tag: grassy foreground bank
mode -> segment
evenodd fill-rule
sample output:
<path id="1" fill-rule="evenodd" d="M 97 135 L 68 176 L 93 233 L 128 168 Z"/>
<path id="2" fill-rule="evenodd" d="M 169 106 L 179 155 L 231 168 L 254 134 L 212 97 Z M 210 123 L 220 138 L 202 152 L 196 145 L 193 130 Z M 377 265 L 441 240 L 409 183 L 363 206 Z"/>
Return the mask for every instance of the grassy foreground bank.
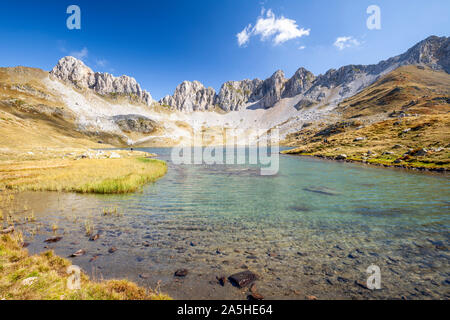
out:
<path id="1" fill-rule="evenodd" d="M 15 233 L 0 236 L 0 299 L 13 300 L 169 300 L 170 296 L 154 291 L 139 287 L 134 283 L 124 280 L 113 280 L 98 282 L 93 281 L 85 274 L 81 272 L 81 290 L 70 290 L 67 285 L 69 276 L 67 269 L 71 264 L 68 260 L 54 255 L 52 250 L 38 255 L 30 256 L 26 249 L 22 249 L 22 241 L 20 233 Z"/>
<path id="2" fill-rule="evenodd" d="M 134 192 L 149 182 L 153 182 L 165 175 L 167 171 L 167 166 L 165 162 L 154 159 L 145 158 L 141 152 L 134 152 L 132 156 L 117 153 L 118 158 L 89 158 L 84 155 L 78 159 L 64 158 L 44 159 L 7 162 L 0 162 L 0 189 L 20 191 L 54 191 L 105 194 L 118 194 Z"/>

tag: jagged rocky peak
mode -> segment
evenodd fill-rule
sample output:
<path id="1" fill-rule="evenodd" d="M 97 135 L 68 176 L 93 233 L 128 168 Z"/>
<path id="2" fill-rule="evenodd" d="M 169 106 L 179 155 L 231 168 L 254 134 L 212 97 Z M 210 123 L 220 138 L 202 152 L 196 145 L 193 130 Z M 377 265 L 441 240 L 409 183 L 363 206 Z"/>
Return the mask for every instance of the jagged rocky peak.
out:
<path id="1" fill-rule="evenodd" d="M 248 102 L 254 102 L 258 98 L 255 94 L 258 88 L 262 85 L 263 81 L 259 79 L 250 80 L 246 79 L 241 81 L 229 81 L 223 84 L 217 98 L 217 105 L 225 111 L 232 111 L 241 110 Z"/>
<path id="2" fill-rule="evenodd" d="M 258 97 L 261 97 L 260 106 L 264 108 L 269 108 L 273 106 L 277 102 L 281 99 L 287 80 L 283 71 L 278 70 L 269 78 L 264 81 L 261 86 L 259 90 L 254 94 Z"/>
<path id="3" fill-rule="evenodd" d="M 293 97 L 297 95 L 305 92 L 310 89 L 313 83 L 316 78 L 312 73 L 304 68 L 299 68 L 293 76 L 286 82 L 283 94 L 283 98 Z"/>
<path id="4" fill-rule="evenodd" d="M 216 98 L 216 91 L 212 88 L 205 88 L 203 84 L 198 81 L 185 81 L 178 85 L 173 95 L 171 96 L 167 96 L 160 100 L 160 104 L 167 105 L 180 111 L 188 112 L 209 110 L 215 106 Z"/>
<path id="5" fill-rule="evenodd" d="M 143 90 L 134 78 L 127 76 L 115 77 L 108 73 L 103 73 L 95 72 L 90 68 L 85 65 L 82 61 L 70 56 L 60 59 L 58 63 L 49 74 L 63 81 L 71 83 L 80 88 L 89 88 L 102 95 L 117 94 L 127 95 L 136 100 L 147 105 L 151 105 L 153 101 L 151 95 L 147 91 Z"/>
<path id="6" fill-rule="evenodd" d="M 436 70 L 443 70 L 450 74 L 450 37 L 443 37 L 431 36 L 426 39 L 420 42 L 410 49 L 404 54 L 400 56 L 401 64 L 423 64 L 428 66 Z"/>
<path id="7" fill-rule="evenodd" d="M 215 94 L 214 89 L 206 89 L 200 82 L 184 82 L 177 87 L 174 95 L 163 98 L 160 103 L 168 105 L 181 111 L 200 111 L 207 110 L 217 105 L 226 112 L 240 110 L 257 101 L 259 108 L 270 108 L 283 98 L 289 98 L 301 95 L 299 106 L 305 105 L 309 106 L 321 104 L 335 105 L 340 101 L 353 95 L 370 85 L 382 76 L 401 66 L 410 64 L 425 65 L 436 70 L 444 70 L 450 74 L 450 38 L 432 36 L 420 42 L 403 54 L 372 65 L 348 65 L 337 69 L 331 69 L 324 74 L 316 77 L 310 72 L 303 68 L 298 69 L 290 79 L 286 79 L 282 70 L 276 72 L 269 78 L 263 81 L 258 79 L 253 80 L 229 81 L 223 84 L 218 95 Z"/>

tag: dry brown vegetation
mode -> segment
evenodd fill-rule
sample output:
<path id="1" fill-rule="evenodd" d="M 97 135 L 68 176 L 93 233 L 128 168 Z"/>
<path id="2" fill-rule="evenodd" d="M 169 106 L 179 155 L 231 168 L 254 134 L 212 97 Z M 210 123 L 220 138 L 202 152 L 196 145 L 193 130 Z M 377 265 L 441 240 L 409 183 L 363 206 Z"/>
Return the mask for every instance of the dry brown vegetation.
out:
<path id="1" fill-rule="evenodd" d="M 103 133 L 88 135 L 79 132 L 75 122 L 76 116 L 66 107 L 60 97 L 56 96 L 45 87 L 43 80 L 48 77 L 48 73 L 39 69 L 20 67 L 14 68 L 0 68 L 0 153 L 7 152 L 11 149 L 22 150 L 49 146 L 62 148 L 68 146 L 75 148 L 80 147 L 101 148 L 105 144 L 99 144 L 98 141 L 103 141 L 120 145 L 124 144 L 120 136 Z"/>
<path id="2" fill-rule="evenodd" d="M 167 169 L 166 163 L 158 160 L 143 158 L 141 152 L 134 152 L 131 157 L 116 159 L 55 159 L 28 161 L 0 162 L 0 189 L 24 191 L 56 191 L 86 193 L 112 194 L 134 192 L 147 183 L 155 181 L 166 173 Z M 124 152 L 117 152 L 123 156 Z"/>
<path id="3" fill-rule="evenodd" d="M 139 287 L 134 283 L 126 280 L 113 280 L 98 282 L 93 281 L 85 274 L 81 273 L 81 285 L 79 290 L 70 290 L 67 285 L 69 276 L 67 268 L 72 264 L 67 260 L 57 256 L 51 250 L 38 255 L 30 256 L 26 250 L 22 248 L 22 238 L 20 233 L 15 233 L 0 236 L 0 299 L 13 300 L 169 300 L 170 297 L 155 290 L 150 290 Z"/>

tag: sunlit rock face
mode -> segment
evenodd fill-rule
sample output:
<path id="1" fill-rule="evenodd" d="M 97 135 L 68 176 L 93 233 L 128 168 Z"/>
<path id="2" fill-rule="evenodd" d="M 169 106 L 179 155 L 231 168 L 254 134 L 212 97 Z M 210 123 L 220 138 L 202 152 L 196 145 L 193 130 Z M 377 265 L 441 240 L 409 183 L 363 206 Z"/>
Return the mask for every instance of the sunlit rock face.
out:
<path id="1" fill-rule="evenodd" d="M 221 109 L 226 112 L 239 111 L 253 105 L 257 108 L 271 108 L 281 100 L 287 98 L 298 97 L 296 104 L 309 106 L 318 105 L 336 105 L 341 101 L 359 92 L 373 83 L 381 77 L 401 66 L 410 64 L 426 66 L 436 70 L 450 71 L 450 38 L 432 36 L 420 42 L 403 54 L 373 65 L 347 65 L 336 70 L 332 68 L 323 74 L 316 76 L 304 68 L 299 68 L 291 78 L 286 79 L 283 71 L 279 70 L 266 80 L 257 79 L 225 82 L 217 95 L 213 88 L 207 88 L 198 81 L 185 81 L 178 85 L 173 95 L 169 95 L 160 100 L 160 104 L 168 106 L 175 110 L 186 112 L 204 111 Z M 107 73 L 95 73 L 81 61 L 71 57 L 65 57 L 59 61 L 57 66 L 51 71 L 52 75 L 64 81 L 70 82 L 79 87 L 92 89 L 102 95 L 115 94 L 135 95 L 142 102 L 149 105 L 153 102 L 149 93 L 141 89 L 135 79 L 125 76 L 117 78 Z"/>
<path id="2" fill-rule="evenodd" d="M 258 93 L 258 90 L 264 81 L 258 79 L 250 80 L 246 79 L 241 81 L 229 81 L 222 85 L 221 89 L 217 98 L 217 105 L 225 111 L 235 111 L 240 110 L 246 106 L 250 102 L 258 101 L 261 97 Z"/>
<path id="3" fill-rule="evenodd" d="M 187 112 L 199 111 L 203 111 L 211 109 L 215 107 L 216 93 L 213 88 L 205 88 L 204 85 L 197 81 L 185 81 L 178 85 L 173 95 L 164 97 L 160 102 L 161 104 L 169 106 L 177 110 Z"/>
<path id="4" fill-rule="evenodd" d="M 151 95 L 147 91 L 143 90 L 134 78 L 128 76 L 114 77 L 112 74 L 95 72 L 84 64 L 81 60 L 69 56 L 60 59 L 58 63 L 49 74 L 63 81 L 72 83 L 74 85 L 80 88 L 89 88 L 102 95 L 116 94 L 133 97 L 139 102 L 149 105 L 153 102 Z"/>
<path id="5" fill-rule="evenodd" d="M 303 68 L 299 68 L 293 76 L 286 82 L 282 96 L 285 98 L 293 97 L 297 95 L 305 92 L 311 88 L 316 77 L 309 71 Z"/>

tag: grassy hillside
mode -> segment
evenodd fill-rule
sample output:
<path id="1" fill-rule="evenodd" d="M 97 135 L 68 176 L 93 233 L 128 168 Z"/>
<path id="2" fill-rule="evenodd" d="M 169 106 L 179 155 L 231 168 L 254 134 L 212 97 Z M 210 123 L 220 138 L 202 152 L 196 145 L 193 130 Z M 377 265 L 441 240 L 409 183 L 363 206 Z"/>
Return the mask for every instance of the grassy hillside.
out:
<path id="1" fill-rule="evenodd" d="M 287 137 L 285 145 L 298 147 L 284 153 L 288 154 L 308 155 L 336 159 L 410 168 L 418 168 L 438 170 L 450 170 L 450 75 L 444 72 L 440 72 L 415 66 L 406 66 L 392 72 L 358 94 L 342 102 L 335 111 L 334 120 L 326 123 L 310 123 L 300 131 Z"/>
<path id="2" fill-rule="evenodd" d="M 56 96 L 45 87 L 44 80 L 48 77 L 48 73 L 39 69 L 20 67 L 14 68 L 0 68 L 0 154 L 7 153 L 9 149 L 14 149 L 14 152 L 24 150 L 46 147 L 90 147 L 103 147 L 97 141 L 106 141 L 113 143 L 122 144 L 119 137 L 102 133 L 96 136 L 88 136 L 77 130 L 76 117 L 64 104 L 60 97 Z"/>

